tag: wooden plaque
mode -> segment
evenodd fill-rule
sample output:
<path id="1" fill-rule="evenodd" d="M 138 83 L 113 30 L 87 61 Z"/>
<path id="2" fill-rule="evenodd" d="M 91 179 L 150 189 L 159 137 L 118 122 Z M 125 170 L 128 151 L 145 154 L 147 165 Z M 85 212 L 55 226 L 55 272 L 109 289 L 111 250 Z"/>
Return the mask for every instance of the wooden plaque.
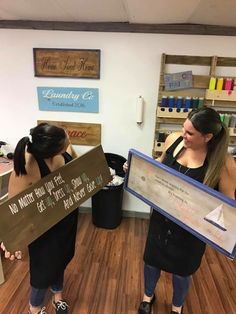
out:
<path id="1" fill-rule="evenodd" d="M 196 236 L 203 241 L 230 258 L 235 258 L 236 252 L 236 201 L 231 199 L 216 191 L 194 180 L 135 150 L 130 150 L 129 155 L 129 171 L 124 184 L 125 189 L 188 231 Z"/>
<path id="2" fill-rule="evenodd" d="M 82 145 L 93 146 L 101 144 L 101 124 L 87 123 L 66 122 L 62 121 L 37 120 L 37 124 L 44 122 L 46 122 L 57 126 L 62 127 L 67 130 L 68 133 L 72 144 L 78 145 Z"/>
<path id="3" fill-rule="evenodd" d="M 64 166 L 51 173 L 29 188 L 0 205 L 1 218 L 0 223 L 0 238 L 4 243 L 7 249 L 11 251 L 22 249 L 45 232 L 75 209 L 81 204 L 105 186 L 111 179 L 110 172 L 101 146 L 97 146 L 88 152 L 73 160 Z"/>
<path id="4" fill-rule="evenodd" d="M 61 49 L 33 48 L 34 60 L 34 64 L 35 76 L 46 77 L 62 77 L 81 78 L 100 79 L 100 50 L 71 49 Z"/>
<path id="5" fill-rule="evenodd" d="M 192 88 L 192 71 L 184 71 L 186 72 L 172 73 L 168 74 L 164 74 L 165 90 L 168 91 L 184 89 L 188 88 Z"/>

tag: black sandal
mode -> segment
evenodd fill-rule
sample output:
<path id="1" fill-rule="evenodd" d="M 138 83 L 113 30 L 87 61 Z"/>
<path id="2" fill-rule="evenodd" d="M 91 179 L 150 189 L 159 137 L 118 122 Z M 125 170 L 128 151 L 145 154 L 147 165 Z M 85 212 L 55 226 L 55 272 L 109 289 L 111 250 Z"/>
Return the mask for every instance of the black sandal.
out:
<path id="1" fill-rule="evenodd" d="M 156 297 L 155 298 L 155 294 L 154 294 L 150 302 L 145 301 L 141 302 L 138 310 L 138 314 L 151 314 L 152 310 L 152 306 L 155 301 Z"/>

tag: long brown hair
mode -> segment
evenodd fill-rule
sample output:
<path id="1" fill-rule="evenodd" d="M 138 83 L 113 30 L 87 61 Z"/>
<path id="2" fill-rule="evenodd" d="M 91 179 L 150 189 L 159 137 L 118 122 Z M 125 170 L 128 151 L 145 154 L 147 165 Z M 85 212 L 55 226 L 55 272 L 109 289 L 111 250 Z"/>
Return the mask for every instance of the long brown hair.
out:
<path id="1" fill-rule="evenodd" d="M 225 159 L 227 152 L 229 141 L 229 137 L 228 130 L 224 123 L 222 123 L 219 113 L 212 108 L 207 107 L 203 107 L 191 111 L 188 115 L 188 118 L 192 123 L 195 129 L 201 133 L 204 134 L 212 133 L 213 135 L 212 139 L 208 143 L 208 147 L 207 158 L 208 166 L 203 183 L 213 188 L 216 187 L 219 181 L 222 169 L 224 165 Z"/>

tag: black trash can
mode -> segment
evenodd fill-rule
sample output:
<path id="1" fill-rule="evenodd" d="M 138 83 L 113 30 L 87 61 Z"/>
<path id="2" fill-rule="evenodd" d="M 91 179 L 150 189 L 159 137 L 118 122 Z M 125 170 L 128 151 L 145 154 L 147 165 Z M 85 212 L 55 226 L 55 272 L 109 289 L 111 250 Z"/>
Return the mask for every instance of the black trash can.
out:
<path id="1" fill-rule="evenodd" d="M 105 187 L 95 194 L 92 198 L 92 220 L 94 225 L 101 228 L 109 229 L 113 229 L 119 226 L 121 222 L 122 218 L 122 211 L 123 189 L 123 182 L 122 184 L 115 186 L 110 185 Z M 126 161 L 126 159 L 120 155 L 109 153 L 104 153 L 109 167 L 115 170 L 116 174 L 121 177 L 125 177 L 125 173 L 123 170 L 123 165 Z"/>

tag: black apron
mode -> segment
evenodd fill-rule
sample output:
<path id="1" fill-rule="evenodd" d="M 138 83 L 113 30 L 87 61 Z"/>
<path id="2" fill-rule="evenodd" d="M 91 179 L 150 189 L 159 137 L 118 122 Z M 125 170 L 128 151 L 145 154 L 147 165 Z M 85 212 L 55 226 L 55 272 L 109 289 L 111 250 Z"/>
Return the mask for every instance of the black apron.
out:
<path id="1" fill-rule="evenodd" d="M 76 209 L 33 242 L 28 246 L 30 262 L 30 282 L 33 287 L 42 289 L 47 288 L 54 283 L 63 272 L 70 261 L 74 256 L 77 227 L 78 213 L 78 209 Z M 36 159 L 38 163 L 41 175 L 41 177 L 48 175 L 50 171 L 44 160 Z M 73 158 L 67 153 L 63 153 L 65 163 L 69 162 Z"/>
<path id="2" fill-rule="evenodd" d="M 158 268 L 162 270 L 182 276 L 188 276 L 195 272 L 199 267 L 201 263 L 201 260 L 205 250 L 205 243 L 155 210 L 153 210 L 150 220 L 148 235 L 144 255 L 144 259 L 145 263 Z M 203 166 L 198 168 L 190 169 L 180 165 L 176 160 L 179 154 L 175 158 L 173 155 L 174 150 L 183 139 L 181 136 L 170 146 L 163 161 L 164 164 L 176 170 L 184 173 L 188 176 L 202 183 L 204 178 L 207 167 L 207 162 L 205 161 Z"/>

